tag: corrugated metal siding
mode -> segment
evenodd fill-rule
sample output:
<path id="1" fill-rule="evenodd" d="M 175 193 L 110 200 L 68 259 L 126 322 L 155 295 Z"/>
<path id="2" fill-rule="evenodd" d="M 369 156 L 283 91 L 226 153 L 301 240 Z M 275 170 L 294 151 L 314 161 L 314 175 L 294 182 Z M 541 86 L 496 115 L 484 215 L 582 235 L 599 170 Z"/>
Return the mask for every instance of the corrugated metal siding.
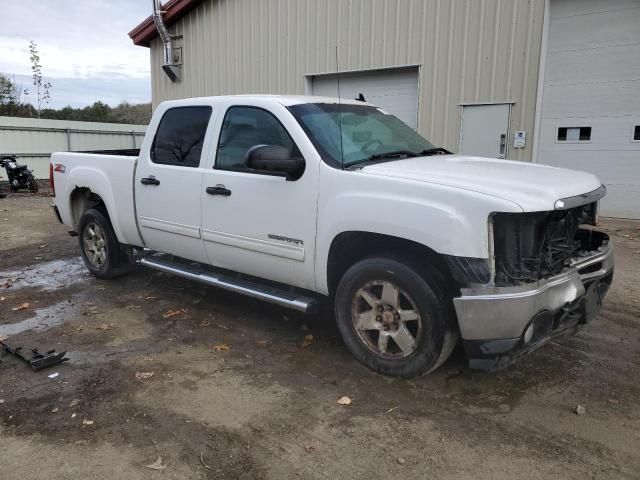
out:
<path id="1" fill-rule="evenodd" d="M 640 143 L 633 140 L 634 127 L 640 123 L 640 0 L 551 0 L 549 38 L 541 112 L 539 152 L 537 161 L 565 168 L 584 170 L 594 174 L 607 186 L 608 192 L 601 205 L 601 213 L 606 216 L 640 219 Z M 592 127 L 589 142 L 558 141 L 559 127 Z"/>
<path id="2" fill-rule="evenodd" d="M 51 153 L 59 151 L 70 151 L 140 148 L 147 126 L 141 125 L 52 120 L 10 117 L 0 117 L 0 153 L 16 154 L 19 158 L 19 163 L 26 164 L 33 169 L 37 178 L 48 178 L 49 172 L 49 158 Z M 0 176 L 5 177 L 4 172 L 0 171 Z"/>
<path id="3" fill-rule="evenodd" d="M 173 85 L 161 71 L 162 52 L 157 38 L 151 43 L 152 86 L 154 106 L 163 100 L 196 96 L 243 93 L 305 93 L 305 74 L 335 72 L 335 46 L 339 46 L 340 70 L 363 70 L 405 65 L 420 65 L 420 99 L 419 130 L 436 143 L 458 151 L 461 103 L 513 101 L 511 132 L 525 129 L 533 139 L 534 118 L 544 5 L 544 0 L 207 0 L 171 28 L 173 33 L 183 35 L 184 74 L 182 82 Z M 531 144 L 526 149 L 509 151 L 512 159 L 531 160 Z"/>

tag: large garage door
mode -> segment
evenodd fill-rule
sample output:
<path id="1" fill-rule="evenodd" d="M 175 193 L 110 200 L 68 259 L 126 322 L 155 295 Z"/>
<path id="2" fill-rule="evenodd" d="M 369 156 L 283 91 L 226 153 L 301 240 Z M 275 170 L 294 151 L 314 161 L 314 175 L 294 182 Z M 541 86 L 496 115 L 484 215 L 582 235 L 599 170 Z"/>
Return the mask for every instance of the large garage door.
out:
<path id="1" fill-rule="evenodd" d="M 640 0 L 551 0 L 549 40 L 544 83 L 538 162 L 588 171 L 596 174 L 610 191 L 602 206 L 603 215 L 627 218 L 640 218 Z"/>
<path id="2" fill-rule="evenodd" d="M 342 98 L 356 99 L 361 92 L 367 101 L 378 106 L 395 115 L 414 129 L 418 128 L 418 68 L 400 68 L 372 71 L 340 74 L 340 94 Z M 315 95 L 337 97 L 338 93 L 336 75 L 322 75 L 311 78 L 311 93 Z"/>

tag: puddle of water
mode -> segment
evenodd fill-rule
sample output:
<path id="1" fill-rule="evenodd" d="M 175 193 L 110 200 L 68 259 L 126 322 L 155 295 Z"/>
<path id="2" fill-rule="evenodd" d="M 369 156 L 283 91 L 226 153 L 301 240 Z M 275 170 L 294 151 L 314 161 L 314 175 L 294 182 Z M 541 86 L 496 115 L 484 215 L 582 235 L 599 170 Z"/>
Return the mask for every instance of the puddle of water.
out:
<path id="1" fill-rule="evenodd" d="M 75 258 L 66 260 L 56 260 L 49 262 L 28 266 L 21 270 L 7 271 L 0 272 L 0 285 L 7 280 L 13 282 L 10 287 L 1 291 L 12 291 L 30 287 L 39 288 L 46 291 L 50 291 L 77 283 L 87 279 L 89 275 L 80 256 Z"/>
<path id="2" fill-rule="evenodd" d="M 73 312 L 77 309 L 75 302 L 65 301 L 44 308 L 38 309 L 34 311 L 34 316 L 16 323 L 0 325 L 0 337 L 9 337 L 30 330 L 41 332 L 63 323 L 72 317 Z"/>

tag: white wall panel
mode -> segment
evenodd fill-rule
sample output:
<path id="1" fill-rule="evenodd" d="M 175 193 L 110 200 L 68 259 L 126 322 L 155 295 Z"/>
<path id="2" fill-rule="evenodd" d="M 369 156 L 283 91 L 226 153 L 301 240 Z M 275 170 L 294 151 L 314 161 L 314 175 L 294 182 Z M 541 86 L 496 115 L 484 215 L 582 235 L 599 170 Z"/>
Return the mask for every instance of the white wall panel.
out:
<path id="1" fill-rule="evenodd" d="M 640 218 L 640 142 L 633 142 L 633 127 L 640 124 L 640 0 L 551 0 L 548 54 L 546 62 L 542 104 L 538 162 L 589 171 L 597 175 L 610 191 L 601 204 L 603 215 L 630 218 Z M 591 127 L 590 141 L 576 143 L 557 141 L 558 127 L 587 127 Z"/>
<path id="2" fill-rule="evenodd" d="M 73 151 L 140 148 L 146 129 L 145 125 L 118 124 L 94 122 L 69 121 L 11 117 L 0 117 L 0 153 L 16 154 L 19 158 L 19 163 L 26 164 L 33 169 L 37 178 L 48 178 L 49 172 L 49 157 L 51 153 L 59 151 Z M 0 170 L 0 175 L 6 180 L 4 172 Z"/>

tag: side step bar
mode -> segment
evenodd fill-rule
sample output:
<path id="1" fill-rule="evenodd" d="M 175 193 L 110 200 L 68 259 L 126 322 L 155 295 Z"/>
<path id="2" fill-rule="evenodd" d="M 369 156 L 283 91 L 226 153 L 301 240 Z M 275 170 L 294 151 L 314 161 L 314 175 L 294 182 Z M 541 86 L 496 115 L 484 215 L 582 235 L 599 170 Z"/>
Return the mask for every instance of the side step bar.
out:
<path id="1" fill-rule="evenodd" d="M 306 313 L 313 313 L 317 311 L 318 303 L 317 299 L 252 281 L 236 278 L 232 276 L 214 272 L 200 272 L 186 265 L 171 261 L 158 254 L 145 257 L 138 260 L 139 264 L 147 267 L 220 288 L 274 304 Z"/>

